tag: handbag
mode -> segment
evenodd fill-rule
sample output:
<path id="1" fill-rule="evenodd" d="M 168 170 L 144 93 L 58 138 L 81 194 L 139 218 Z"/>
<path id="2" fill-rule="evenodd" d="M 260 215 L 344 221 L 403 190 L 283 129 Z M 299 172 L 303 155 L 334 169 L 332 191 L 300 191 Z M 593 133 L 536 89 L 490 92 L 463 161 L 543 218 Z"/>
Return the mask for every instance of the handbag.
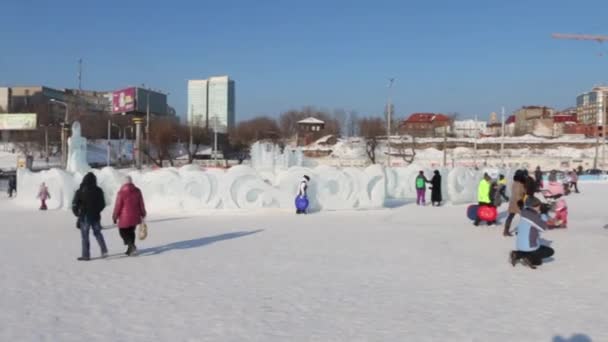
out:
<path id="1" fill-rule="evenodd" d="M 142 223 L 139 224 L 137 229 L 138 231 L 138 237 L 140 240 L 144 240 L 147 238 L 148 234 L 148 229 L 147 225 L 143 220 Z"/>

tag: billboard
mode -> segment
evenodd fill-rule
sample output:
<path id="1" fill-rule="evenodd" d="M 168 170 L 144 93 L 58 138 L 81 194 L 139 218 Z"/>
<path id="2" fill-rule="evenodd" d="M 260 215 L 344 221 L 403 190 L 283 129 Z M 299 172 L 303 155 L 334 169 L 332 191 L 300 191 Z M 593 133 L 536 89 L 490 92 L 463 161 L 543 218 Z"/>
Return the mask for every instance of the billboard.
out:
<path id="1" fill-rule="evenodd" d="M 147 113 L 148 107 L 151 114 L 158 115 L 167 115 L 167 95 L 159 92 L 147 89 L 141 88 L 136 88 L 137 92 L 136 101 L 136 112 L 144 114 Z"/>
<path id="2" fill-rule="evenodd" d="M 37 127 L 37 113 L 11 113 L 9 114 L 0 114 L 0 130 L 35 130 Z"/>
<path id="3" fill-rule="evenodd" d="M 132 87 L 112 92 L 112 114 L 123 113 L 129 113 L 135 111 L 136 107 L 136 88 Z"/>

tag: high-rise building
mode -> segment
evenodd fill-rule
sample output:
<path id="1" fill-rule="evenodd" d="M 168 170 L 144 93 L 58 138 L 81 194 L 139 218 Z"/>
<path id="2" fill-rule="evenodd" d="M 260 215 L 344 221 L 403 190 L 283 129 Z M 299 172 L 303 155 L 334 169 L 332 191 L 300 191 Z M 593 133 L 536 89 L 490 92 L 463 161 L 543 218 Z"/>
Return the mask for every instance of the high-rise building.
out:
<path id="1" fill-rule="evenodd" d="M 198 126 L 207 126 L 208 87 L 208 80 L 188 80 L 188 107 L 187 109 L 188 115 L 187 119 L 188 123 Z"/>
<path id="2" fill-rule="evenodd" d="M 586 125 L 594 125 L 600 126 L 606 124 L 608 113 L 607 103 L 608 101 L 608 87 L 595 87 L 589 92 L 582 94 L 577 97 L 577 114 L 579 122 Z M 600 114 L 604 112 L 604 116 Z"/>
<path id="3" fill-rule="evenodd" d="M 188 121 L 195 125 L 212 129 L 216 129 L 220 133 L 227 133 L 229 129 L 233 128 L 236 120 L 235 115 L 235 83 L 227 76 L 220 76 L 218 77 L 211 77 L 207 80 L 190 80 L 188 83 Z"/>

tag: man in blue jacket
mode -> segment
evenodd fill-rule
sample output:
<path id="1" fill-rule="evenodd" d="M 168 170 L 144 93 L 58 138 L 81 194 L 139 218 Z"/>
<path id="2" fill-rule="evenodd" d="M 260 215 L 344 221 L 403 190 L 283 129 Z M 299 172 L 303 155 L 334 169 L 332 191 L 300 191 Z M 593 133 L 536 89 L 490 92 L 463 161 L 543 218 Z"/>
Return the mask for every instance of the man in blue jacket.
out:
<path id="1" fill-rule="evenodd" d="M 543 259 L 548 258 L 554 255 L 554 250 L 550 247 L 541 244 L 540 234 L 548 228 L 546 223 L 541 214 L 542 204 L 538 198 L 532 197 L 527 201 L 528 205 L 521 212 L 521 218 L 517 227 L 516 250 L 510 252 L 510 260 L 513 267 L 519 261 L 533 269 L 543 264 Z"/>

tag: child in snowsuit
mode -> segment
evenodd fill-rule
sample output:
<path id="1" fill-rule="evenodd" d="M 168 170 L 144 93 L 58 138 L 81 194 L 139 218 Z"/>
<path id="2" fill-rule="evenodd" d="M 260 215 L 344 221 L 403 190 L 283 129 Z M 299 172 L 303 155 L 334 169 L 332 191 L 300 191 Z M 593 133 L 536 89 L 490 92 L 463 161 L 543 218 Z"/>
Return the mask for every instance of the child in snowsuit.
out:
<path id="1" fill-rule="evenodd" d="M 43 182 L 40 187 L 37 197 L 41 202 L 40 210 L 47 210 L 47 208 L 46 201 L 51 198 L 50 193 L 49 195 L 48 189 L 45 183 Z"/>
<path id="2" fill-rule="evenodd" d="M 419 171 L 419 175 L 416 178 L 415 183 L 417 198 L 417 202 L 416 200 L 417 205 L 426 205 L 426 199 L 425 201 L 426 193 L 426 183 L 430 183 L 429 182 L 424 175 L 424 171 Z"/>
<path id="3" fill-rule="evenodd" d="M 551 257 L 555 252 L 550 246 L 541 245 L 540 234 L 548 228 L 546 223 L 541 216 L 541 201 L 533 196 L 528 202 L 530 204 L 522 210 L 520 222 L 517 227 L 516 250 L 511 251 L 510 256 L 510 262 L 514 267 L 519 260 L 525 265 L 533 269 L 543 264 L 543 259 Z"/>
<path id="4" fill-rule="evenodd" d="M 307 198 L 307 193 L 308 183 L 310 180 L 309 176 L 305 175 L 299 186 L 297 197 Z M 301 210 L 297 208 L 296 209 L 296 214 L 306 214 L 306 210 Z"/>
<path id="5" fill-rule="evenodd" d="M 561 199 L 557 201 L 554 211 L 555 213 L 554 217 L 549 219 L 547 223 L 548 223 L 549 228 L 553 229 L 554 228 L 567 228 L 568 218 L 568 208 L 565 200 Z"/>

